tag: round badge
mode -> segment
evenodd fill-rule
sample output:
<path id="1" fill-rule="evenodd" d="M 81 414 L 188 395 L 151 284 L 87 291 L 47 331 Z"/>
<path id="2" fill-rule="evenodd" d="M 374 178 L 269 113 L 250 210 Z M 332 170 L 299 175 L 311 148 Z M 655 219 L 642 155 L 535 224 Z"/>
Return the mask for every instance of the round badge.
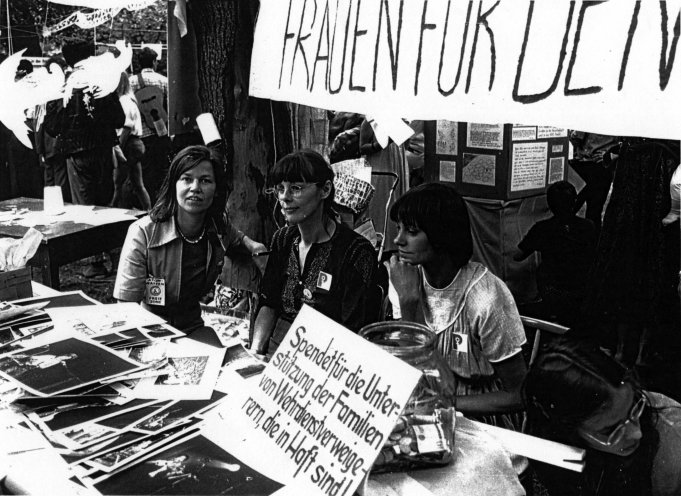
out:
<path id="1" fill-rule="evenodd" d="M 159 286 L 151 286 L 150 288 L 150 292 L 152 296 L 158 296 L 161 294 L 161 290 Z"/>
<path id="2" fill-rule="evenodd" d="M 303 294 L 305 298 L 310 299 L 312 298 L 312 294 L 310 290 L 307 288 L 306 287 L 303 291 Z"/>

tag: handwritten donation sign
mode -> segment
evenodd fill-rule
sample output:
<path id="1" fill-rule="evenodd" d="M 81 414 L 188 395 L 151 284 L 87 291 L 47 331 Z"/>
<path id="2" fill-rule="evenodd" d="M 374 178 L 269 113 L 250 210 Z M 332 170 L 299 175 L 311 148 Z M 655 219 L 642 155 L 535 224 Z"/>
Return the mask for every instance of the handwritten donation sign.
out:
<path id="1" fill-rule="evenodd" d="M 676 60 L 681 20 L 681 0 L 628 0 L 606 1 L 548 0 L 261 0 L 252 56 L 250 92 L 253 96 L 293 102 L 324 108 L 380 115 L 392 112 L 396 117 L 494 123 L 527 122 L 612 134 L 675 138 L 681 137 L 681 122 L 677 112 L 681 105 L 681 62 Z"/>
<path id="2" fill-rule="evenodd" d="M 238 386 L 240 378 L 235 378 L 227 401 L 215 418 L 215 432 L 221 431 L 220 439 L 233 454 L 266 475 L 289 486 L 288 490 L 298 494 L 326 494 L 332 496 L 351 496 L 370 469 L 378 453 L 386 440 L 420 376 L 421 372 L 359 337 L 310 307 L 304 305 L 286 337 L 261 375 L 249 382 L 249 387 Z M 230 439 L 236 431 L 242 433 L 241 443 Z M 223 427 L 227 421 L 229 429 Z"/>

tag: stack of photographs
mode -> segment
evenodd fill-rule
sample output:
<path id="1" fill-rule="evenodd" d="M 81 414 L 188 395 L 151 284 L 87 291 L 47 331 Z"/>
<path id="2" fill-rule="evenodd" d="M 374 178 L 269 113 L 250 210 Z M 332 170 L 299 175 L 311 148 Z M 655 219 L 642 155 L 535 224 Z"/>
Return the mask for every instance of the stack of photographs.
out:
<path id="1" fill-rule="evenodd" d="M 225 339 L 221 347 L 211 346 L 192 339 L 153 316 L 149 317 L 141 307 L 130 308 L 125 305 L 102 305 L 80 292 L 71 292 L 52 297 L 27 299 L 0 306 L 0 316 L 9 315 L 0 325 L 0 412 L 11 401 L 14 409 L 22 413 L 22 421 L 41 434 L 69 467 L 71 480 L 94 491 L 124 493 L 118 489 L 140 470 L 145 472 L 142 486 L 129 482 L 132 493 L 147 492 L 147 487 L 179 494 L 190 488 L 207 490 L 214 484 L 225 484 L 235 489 L 234 494 L 248 494 L 261 485 L 273 491 L 280 486 L 254 472 L 227 453 L 213 453 L 214 447 L 200 435 L 204 415 L 227 397 L 218 376 L 224 371 L 236 371 L 245 378 L 260 373 L 265 365 L 243 348 L 243 335 L 248 336 L 248 320 L 241 316 L 224 316 L 212 322 Z M 205 447 L 204 463 L 196 467 L 193 461 Z M 185 457 L 174 452 L 187 446 L 194 453 Z"/>

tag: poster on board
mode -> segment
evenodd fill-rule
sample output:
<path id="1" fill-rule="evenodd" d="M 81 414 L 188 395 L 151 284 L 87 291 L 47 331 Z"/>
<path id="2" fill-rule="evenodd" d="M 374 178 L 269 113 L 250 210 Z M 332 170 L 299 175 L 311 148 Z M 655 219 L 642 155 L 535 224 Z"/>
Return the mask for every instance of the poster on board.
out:
<path id="1" fill-rule="evenodd" d="M 512 161 L 511 184 L 510 190 L 513 192 L 532 189 L 544 188 L 546 184 L 546 177 L 548 142 L 536 142 L 534 143 L 514 143 L 512 151 Z"/>
<path id="2" fill-rule="evenodd" d="M 463 153 L 462 183 L 475 184 L 494 187 L 495 186 L 496 176 L 496 156 L 487 154 L 481 154 Z"/>
<path id="3" fill-rule="evenodd" d="M 470 123 L 466 126 L 467 130 L 466 142 L 468 147 L 489 149 L 494 150 L 502 150 L 504 141 L 504 124 L 488 124 Z"/>
<path id="4" fill-rule="evenodd" d="M 456 161 L 440 161 L 440 165 L 439 180 L 445 182 L 456 182 Z"/>
<path id="5" fill-rule="evenodd" d="M 438 120 L 436 124 L 437 139 L 436 140 L 436 153 L 444 155 L 457 155 L 458 151 L 458 122 L 443 120 Z"/>

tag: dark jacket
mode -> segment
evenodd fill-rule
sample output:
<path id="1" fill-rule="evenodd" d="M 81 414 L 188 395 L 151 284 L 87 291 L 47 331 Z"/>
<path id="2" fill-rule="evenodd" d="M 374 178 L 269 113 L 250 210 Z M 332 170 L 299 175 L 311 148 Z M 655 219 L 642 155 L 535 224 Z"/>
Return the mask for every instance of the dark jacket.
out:
<path id="1" fill-rule="evenodd" d="M 123 127 L 125 120 L 125 115 L 117 95 L 113 93 L 98 99 L 93 98 L 91 94 L 81 89 L 76 89 L 73 93 L 66 106 L 59 100 L 49 102 L 45 119 L 45 130 L 51 135 L 57 138 L 56 151 L 66 156 L 80 152 L 97 148 L 112 148 L 116 142 L 116 129 Z"/>

